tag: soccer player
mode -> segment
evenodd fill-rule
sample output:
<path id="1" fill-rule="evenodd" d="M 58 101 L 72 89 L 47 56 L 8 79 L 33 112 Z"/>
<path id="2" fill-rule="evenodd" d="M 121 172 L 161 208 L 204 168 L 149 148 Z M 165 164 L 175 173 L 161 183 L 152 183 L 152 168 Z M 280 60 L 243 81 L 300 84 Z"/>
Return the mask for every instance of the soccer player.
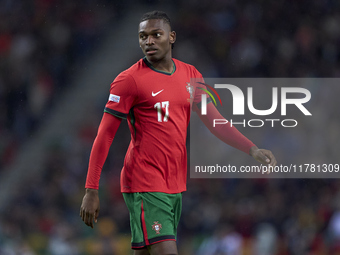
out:
<path id="1" fill-rule="evenodd" d="M 182 199 L 182 192 L 186 190 L 187 164 L 186 143 L 187 129 L 192 110 L 197 112 L 204 123 L 218 138 L 230 145 L 252 156 L 261 163 L 275 166 L 276 162 L 275 158 L 270 151 L 258 148 L 235 128 L 227 125 L 221 125 L 217 128 L 212 128 L 212 119 L 223 119 L 213 104 L 207 103 L 207 115 L 201 115 L 199 110 L 200 100 L 199 89 L 190 83 L 190 78 L 202 78 L 202 76 L 193 66 L 172 58 L 172 47 L 176 39 L 176 33 L 171 30 L 170 20 L 164 12 L 154 11 L 143 15 L 140 22 L 138 30 L 140 46 L 145 56 L 128 69 L 119 74 L 111 84 L 110 94 L 91 152 L 87 177 L 85 186 L 86 190 L 80 210 L 80 216 L 85 224 L 93 228 L 98 216 L 100 206 L 98 192 L 100 175 L 110 147 L 122 119 L 127 119 L 131 135 L 131 141 L 125 157 L 124 166 L 121 173 L 121 191 L 129 211 L 132 239 L 132 246 L 135 255 L 152 254 L 150 255 L 178 254 L 176 243 L 176 230 L 181 215 Z"/>

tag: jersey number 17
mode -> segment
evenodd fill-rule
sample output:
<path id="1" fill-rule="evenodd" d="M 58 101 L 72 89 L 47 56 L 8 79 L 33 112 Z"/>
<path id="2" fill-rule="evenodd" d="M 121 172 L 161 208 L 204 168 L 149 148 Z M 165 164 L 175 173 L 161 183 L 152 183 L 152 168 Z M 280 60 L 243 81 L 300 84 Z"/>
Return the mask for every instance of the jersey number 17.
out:
<path id="1" fill-rule="evenodd" d="M 169 101 L 164 101 L 162 102 L 157 102 L 154 106 L 154 107 L 157 111 L 158 122 L 167 122 L 169 117 Z M 162 118 L 162 109 L 164 109 L 163 112 L 165 111 L 165 113 L 163 119 Z"/>

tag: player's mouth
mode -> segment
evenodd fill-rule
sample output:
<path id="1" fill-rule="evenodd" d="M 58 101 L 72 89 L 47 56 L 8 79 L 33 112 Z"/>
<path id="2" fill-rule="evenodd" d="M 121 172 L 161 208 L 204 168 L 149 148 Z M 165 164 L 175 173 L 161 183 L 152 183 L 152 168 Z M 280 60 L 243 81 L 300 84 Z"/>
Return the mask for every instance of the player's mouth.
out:
<path id="1" fill-rule="evenodd" d="M 148 55 L 152 55 L 156 54 L 157 50 L 158 49 L 151 48 L 149 48 L 145 50 L 146 54 Z"/>

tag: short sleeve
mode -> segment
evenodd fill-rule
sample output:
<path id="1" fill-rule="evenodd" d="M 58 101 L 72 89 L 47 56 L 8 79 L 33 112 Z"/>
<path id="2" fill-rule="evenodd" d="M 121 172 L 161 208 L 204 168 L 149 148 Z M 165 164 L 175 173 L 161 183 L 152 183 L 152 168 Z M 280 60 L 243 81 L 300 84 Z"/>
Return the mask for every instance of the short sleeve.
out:
<path id="1" fill-rule="evenodd" d="M 107 104 L 106 102 L 104 111 L 113 115 L 121 118 L 126 119 L 128 114 L 130 110 L 134 105 L 136 101 L 137 97 L 137 89 L 135 81 L 133 77 L 129 73 L 123 72 L 117 76 L 115 80 L 111 84 L 110 93 Z"/>

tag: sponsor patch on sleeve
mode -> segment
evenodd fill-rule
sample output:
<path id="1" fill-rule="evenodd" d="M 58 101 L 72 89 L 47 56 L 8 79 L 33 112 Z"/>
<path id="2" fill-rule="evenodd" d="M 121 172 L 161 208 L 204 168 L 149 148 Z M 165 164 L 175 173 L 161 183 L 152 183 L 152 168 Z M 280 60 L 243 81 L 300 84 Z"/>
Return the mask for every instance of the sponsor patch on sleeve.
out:
<path id="1" fill-rule="evenodd" d="M 110 94 L 109 98 L 109 102 L 110 101 L 114 102 L 119 103 L 120 99 L 120 96 L 114 95 L 115 94 Z"/>

